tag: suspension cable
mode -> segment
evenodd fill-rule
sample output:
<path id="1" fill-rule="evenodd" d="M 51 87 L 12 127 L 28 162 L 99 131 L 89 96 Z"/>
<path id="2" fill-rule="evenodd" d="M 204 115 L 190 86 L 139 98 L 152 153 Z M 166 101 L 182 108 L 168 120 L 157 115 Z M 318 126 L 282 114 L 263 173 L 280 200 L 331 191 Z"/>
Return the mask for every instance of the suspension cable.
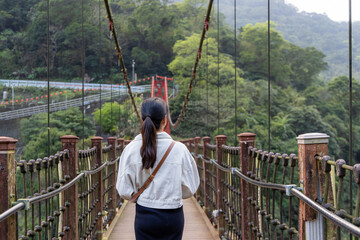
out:
<path id="1" fill-rule="evenodd" d="M 175 123 L 172 122 L 170 114 L 170 111 L 168 111 L 168 119 L 170 124 L 173 129 L 176 129 L 179 125 L 183 118 L 187 105 L 192 89 L 193 82 L 196 77 L 196 73 L 199 61 L 201 59 L 201 55 L 203 43 L 207 32 L 208 32 L 210 20 L 210 16 L 213 4 L 213 0 L 210 0 L 208 6 L 207 12 L 205 17 L 203 30 L 201 35 L 200 42 L 195 61 L 194 66 L 192 70 L 192 76 L 190 82 L 189 81 L 188 91 L 184 100 L 182 109 Z"/>
<path id="2" fill-rule="evenodd" d="M 85 126 L 84 128 L 85 122 L 84 120 L 85 116 L 85 98 L 84 100 L 85 94 L 84 92 L 85 88 L 84 82 L 85 72 L 85 47 L 84 28 L 84 0 L 82 0 L 81 3 L 81 9 L 82 22 L 81 26 L 82 30 L 82 55 L 82 69 L 81 73 L 82 77 L 82 137 L 83 149 L 85 149 Z"/>
<path id="3" fill-rule="evenodd" d="M 115 46 L 117 53 L 118 60 L 120 63 L 123 74 L 124 79 L 128 89 L 128 93 L 131 99 L 132 104 L 140 124 L 142 123 L 142 120 L 137 109 L 135 102 L 128 79 L 127 75 L 127 71 L 122 53 L 122 50 L 119 44 L 114 24 L 114 21 L 112 17 L 110 6 L 108 0 L 104 0 L 105 5 L 107 13 L 107 17 L 109 20 L 109 29 L 112 34 L 114 38 Z"/>
<path id="4" fill-rule="evenodd" d="M 208 43 L 209 39 L 207 37 L 206 42 L 206 133 L 209 134 L 209 116 L 208 118 L 209 112 L 209 96 L 208 92 L 209 88 L 209 71 L 208 73 L 209 68 L 209 64 L 208 49 Z"/>
<path id="5" fill-rule="evenodd" d="M 271 123 L 271 105 L 270 100 L 271 102 L 270 89 L 270 79 L 271 75 L 270 62 L 270 24 L 270 0 L 268 0 L 268 39 L 267 43 L 268 47 L 268 62 L 267 66 L 268 70 L 268 151 L 272 150 L 271 149 L 271 145 L 270 141 L 271 137 L 271 129 L 270 131 Z"/>
<path id="6" fill-rule="evenodd" d="M 110 56 L 110 75 L 109 75 L 111 80 L 110 93 L 110 118 L 111 116 L 110 121 L 110 126 L 113 126 L 113 82 L 112 73 L 113 59 L 111 55 Z M 112 41 L 110 39 L 110 49 L 114 48 L 113 47 Z"/>
<path id="7" fill-rule="evenodd" d="M 220 9 L 219 0 L 217 0 L 217 39 L 218 49 L 217 56 L 217 68 L 218 66 L 217 73 L 218 73 L 217 80 L 217 111 L 217 133 L 219 136 L 220 132 L 219 133 L 220 126 L 220 89 L 219 91 L 220 85 L 220 32 L 219 34 L 220 26 L 220 19 L 219 14 L 220 12 L 219 7 Z"/>
<path id="8" fill-rule="evenodd" d="M 99 3 L 99 11 L 98 16 L 99 20 L 99 33 L 98 46 L 99 68 L 98 72 L 99 70 L 98 76 L 99 76 L 100 94 L 100 130 L 100 136 L 102 133 L 102 76 L 101 59 L 101 0 L 99 0 L 98 5 Z"/>
<path id="9" fill-rule="evenodd" d="M 234 65 L 235 71 L 234 69 L 235 75 L 234 91 L 235 93 L 235 135 L 234 146 L 238 145 L 237 144 L 237 27 L 236 22 L 237 18 L 236 7 L 236 0 L 234 0 Z"/>
<path id="10" fill-rule="evenodd" d="M 182 109 L 180 113 L 176 122 L 174 124 L 171 120 L 170 111 L 168 111 L 168 119 L 170 124 L 172 128 L 176 129 L 179 125 L 183 118 L 187 105 L 192 89 L 193 84 L 196 77 L 196 73 L 198 64 L 201 57 L 202 48 L 205 36 L 207 31 L 208 31 L 210 19 L 210 15 L 213 3 L 213 0 L 210 0 L 208 6 L 207 12 L 203 29 L 197 54 L 192 72 L 192 76 L 188 87 L 188 91 L 184 100 Z M 142 123 L 142 119 L 141 119 L 136 106 L 134 98 L 132 94 L 130 86 L 127 75 L 127 72 L 124 61 L 121 48 L 119 44 L 115 29 L 114 24 L 108 0 L 104 0 L 105 5 L 109 22 L 110 31 L 112 32 L 116 46 L 117 53 L 118 57 L 122 70 L 123 74 L 128 90 L 129 95 L 136 114 L 138 118 L 140 123 Z"/>
<path id="11" fill-rule="evenodd" d="M 349 161 L 350 165 L 352 165 L 353 159 L 353 134 L 352 130 L 353 110 L 352 111 L 353 106 L 352 102 L 353 97 L 352 82 L 352 2 L 353 1 L 349 0 L 349 50 Z M 349 211 L 351 215 L 352 213 L 352 201 L 348 201 L 350 202 L 349 207 Z M 352 199 L 352 184 L 350 184 L 350 199 Z M 353 176 L 352 172 L 350 172 L 349 177 L 351 182 Z M 352 239 L 352 235 L 350 233 L 350 239 Z"/>
<path id="12" fill-rule="evenodd" d="M 47 97 L 47 109 L 48 107 L 47 115 L 48 119 L 47 124 L 48 137 L 47 142 L 47 148 L 48 156 L 50 156 L 50 77 L 49 79 L 50 71 L 50 43 L 49 45 L 50 39 L 50 0 L 47 0 Z"/>

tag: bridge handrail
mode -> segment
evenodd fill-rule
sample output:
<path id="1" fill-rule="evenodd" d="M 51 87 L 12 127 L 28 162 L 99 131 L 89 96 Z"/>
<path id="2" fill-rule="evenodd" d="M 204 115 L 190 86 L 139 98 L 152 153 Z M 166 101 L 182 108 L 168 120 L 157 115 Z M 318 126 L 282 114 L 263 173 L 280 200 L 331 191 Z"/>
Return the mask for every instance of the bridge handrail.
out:
<path id="1" fill-rule="evenodd" d="M 84 176 L 85 176 L 85 173 L 80 173 L 80 174 L 68 183 L 57 189 L 51 192 L 45 194 L 41 196 L 37 196 L 25 199 L 18 199 L 18 203 L 17 204 L 6 211 L 0 214 L 0 222 L 4 220 L 12 215 L 25 208 L 25 210 L 29 209 L 32 204 L 48 199 L 55 196 L 71 187 L 72 186 L 77 182 Z"/>
<path id="2" fill-rule="evenodd" d="M 82 178 L 85 176 L 95 174 L 99 172 L 107 166 L 110 165 L 116 164 L 120 159 L 120 157 L 116 157 L 113 161 L 107 161 L 105 162 L 100 166 L 95 169 L 87 171 L 82 171 L 73 179 L 69 182 L 58 188 L 57 189 L 42 195 L 28 198 L 24 199 L 18 199 L 16 204 L 4 212 L 0 214 L 0 222 L 6 219 L 16 213 L 24 209 L 26 210 L 30 209 L 30 206 L 38 202 L 40 202 L 60 194 L 72 186 Z M 112 149 L 112 145 L 110 145 L 104 149 L 108 149 L 105 151 Z M 79 153 L 86 152 L 87 150 L 79 150 Z M 92 149 L 94 148 L 90 149 L 89 150 L 94 150 Z"/>
<path id="3" fill-rule="evenodd" d="M 343 219 L 327 209 L 316 202 L 312 200 L 296 188 L 292 188 L 290 191 L 293 195 L 305 203 L 319 213 L 334 223 L 352 234 L 357 235 L 355 236 L 360 237 L 360 228 L 357 226 Z"/>
<path id="4" fill-rule="evenodd" d="M 224 166 L 220 165 L 216 159 L 207 159 L 201 154 L 196 154 L 195 152 L 191 152 L 192 156 L 200 159 L 206 163 L 214 165 L 217 168 L 224 172 L 231 173 L 232 175 L 236 175 L 245 181 L 249 183 L 257 186 L 263 188 L 277 190 L 285 192 L 287 196 L 291 196 L 291 194 L 309 206 L 335 224 L 358 237 L 360 237 L 360 228 L 350 222 L 345 220 L 334 213 L 328 210 L 315 201 L 312 200 L 303 193 L 301 188 L 294 184 L 281 184 L 266 182 L 258 181 L 251 178 L 247 176 L 238 168 L 233 168 L 228 166 Z M 232 149 L 231 147 L 225 146 L 225 149 Z M 260 153 L 260 150 L 254 152 Z M 278 158 L 282 158 L 281 156 L 277 156 Z M 267 153 L 266 156 L 270 156 Z M 289 159 L 291 157 L 286 157 Z"/>

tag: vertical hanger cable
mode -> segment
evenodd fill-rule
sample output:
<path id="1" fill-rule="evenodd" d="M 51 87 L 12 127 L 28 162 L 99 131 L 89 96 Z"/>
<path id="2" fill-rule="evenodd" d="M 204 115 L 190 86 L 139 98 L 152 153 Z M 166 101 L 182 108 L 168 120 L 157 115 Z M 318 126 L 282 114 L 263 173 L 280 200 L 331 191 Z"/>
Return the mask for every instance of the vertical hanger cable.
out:
<path id="1" fill-rule="evenodd" d="M 217 63 L 218 67 L 217 72 L 218 72 L 217 87 L 217 106 L 218 110 L 217 115 L 217 133 L 219 136 L 220 132 L 220 32 L 219 34 L 220 29 L 220 25 L 219 20 L 220 22 L 220 16 L 219 18 L 220 13 L 219 6 L 220 8 L 219 1 L 220 0 L 217 0 L 217 39 L 218 46 Z"/>
<path id="2" fill-rule="evenodd" d="M 99 91 L 100 97 L 100 105 L 99 103 L 100 109 L 100 119 L 99 117 L 100 123 L 100 135 L 102 135 L 102 76 L 101 59 L 101 22 L 101 0 L 99 0 L 99 7 L 98 5 L 99 10 L 98 15 L 99 27 L 98 31 L 99 30 L 98 48 L 99 66 L 99 70 L 98 68 L 99 74 L 98 72 L 99 79 L 100 93 Z"/>
<path id="3" fill-rule="evenodd" d="M 50 35 L 50 0 L 47 0 L 47 97 L 47 119 L 48 117 L 47 126 L 48 133 L 47 146 L 47 155 L 50 156 L 50 112 L 50 68 L 50 39 L 49 41 Z"/>
<path id="4" fill-rule="evenodd" d="M 82 22 L 81 26 L 82 32 L 81 31 L 82 37 L 82 69 L 81 73 L 82 77 L 82 144 L 82 149 L 85 149 L 85 125 L 84 127 L 85 121 L 84 122 L 85 114 L 85 103 L 84 99 L 85 95 L 84 93 L 85 87 L 84 83 L 85 71 L 85 47 L 84 28 L 84 0 L 82 0 L 81 3 L 81 10 Z"/>
<path id="5" fill-rule="evenodd" d="M 352 2 L 353 1 L 349 0 L 349 47 L 348 45 L 349 52 L 349 164 L 353 166 L 353 135 L 352 128 L 353 112 L 352 107 L 353 109 L 353 102 L 352 104 L 353 99 L 352 80 Z M 351 216 L 352 214 L 353 207 L 352 202 L 352 184 L 353 175 L 351 170 L 349 175 L 350 189 L 350 201 L 349 212 Z M 352 239 L 352 235 L 350 233 L 350 239 Z"/>
<path id="6" fill-rule="evenodd" d="M 270 70 L 271 63 L 270 49 L 270 0 L 268 0 L 268 39 L 267 43 L 268 49 L 267 48 L 268 54 L 268 66 L 267 64 L 268 72 L 268 151 L 272 150 L 271 149 L 271 142 L 270 144 L 271 138 L 271 128 L 270 130 L 271 124 L 271 106 L 270 85 L 271 68 Z"/>
<path id="7" fill-rule="evenodd" d="M 236 11 L 236 0 L 234 0 L 234 67 L 235 79 L 234 84 L 235 102 L 235 123 L 234 125 L 235 131 L 234 146 L 238 145 L 237 144 L 237 69 L 237 29 L 236 20 L 237 16 Z"/>

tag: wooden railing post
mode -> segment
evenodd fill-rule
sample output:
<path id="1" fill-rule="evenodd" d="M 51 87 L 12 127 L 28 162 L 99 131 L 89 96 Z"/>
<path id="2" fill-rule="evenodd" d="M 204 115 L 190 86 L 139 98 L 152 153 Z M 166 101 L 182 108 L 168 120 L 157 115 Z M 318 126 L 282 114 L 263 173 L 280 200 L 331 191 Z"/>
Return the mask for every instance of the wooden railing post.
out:
<path id="1" fill-rule="evenodd" d="M 103 221 L 102 215 L 103 205 L 103 188 L 102 171 L 101 171 L 97 173 L 97 179 L 94 180 L 98 184 L 96 196 L 97 200 L 97 205 L 96 203 L 95 211 L 97 214 L 97 221 L 95 229 L 95 231 L 97 234 L 97 239 L 102 239 Z M 102 137 L 93 137 L 92 139 L 91 137 L 92 147 L 96 147 L 96 164 L 99 168 L 102 164 Z"/>
<path id="2" fill-rule="evenodd" d="M 0 213 L 4 212 L 8 209 L 12 207 L 12 202 L 16 200 L 15 198 L 16 194 L 16 171 L 15 150 L 15 146 L 18 140 L 12 138 L 6 137 L 0 137 L 0 193 Z M 15 214 L 0 223 L 0 234 L 1 238 L 8 239 L 16 239 L 16 231 L 17 225 L 16 220 L 16 216 Z"/>
<path id="3" fill-rule="evenodd" d="M 298 164 L 299 168 L 299 177 L 300 185 L 303 189 L 303 193 L 312 200 L 321 199 L 321 195 L 320 186 L 317 185 L 317 182 L 321 183 L 325 178 L 324 174 L 321 174 L 322 171 L 317 171 L 317 167 L 315 156 L 317 155 L 322 156 L 328 154 L 328 146 L 329 136 L 322 133 L 310 133 L 301 135 L 297 136 L 298 146 L 298 154 L 299 160 Z M 312 239 L 323 239 L 323 221 L 322 216 L 316 213 L 316 211 L 307 206 L 304 202 L 300 201 L 299 206 L 299 240 Z M 321 169 L 321 164 L 317 166 Z M 317 176 L 317 172 L 320 174 Z"/>
<path id="4" fill-rule="evenodd" d="M 223 213 L 222 211 L 223 207 L 222 200 L 223 202 L 222 180 L 224 175 L 222 171 L 218 168 L 216 169 L 217 181 L 217 201 L 218 219 L 217 217 L 218 225 L 218 229 L 219 237 L 221 238 L 223 234 L 224 230 L 224 224 Z M 219 135 L 215 137 L 216 139 L 216 150 L 217 161 L 221 166 L 222 160 L 222 145 L 226 145 L 227 136 L 223 135 Z"/>
<path id="5" fill-rule="evenodd" d="M 65 205 L 67 208 L 68 213 L 64 214 L 63 222 L 63 226 L 69 227 L 69 231 L 65 233 L 64 239 L 68 239 L 70 240 L 75 239 L 79 239 L 78 218 L 79 220 L 79 209 L 78 186 L 78 182 L 71 187 L 67 190 L 65 201 Z M 69 153 L 68 163 L 63 163 L 63 172 L 70 177 L 68 182 L 75 178 L 79 172 L 78 151 L 78 142 L 79 138 L 75 136 L 71 135 L 68 135 L 60 137 L 62 144 L 62 150 L 68 149 Z"/>
<path id="6" fill-rule="evenodd" d="M 111 188 L 109 192 L 109 196 L 111 199 L 111 201 L 109 207 L 111 216 L 114 217 L 116 208 L 116 202 L 117 198 L 116 185 L 117 173 L 116 164 L 115 164 L 108 167 L 112 170 L 109 170 L 113 172 L 109 178 L 109 183 L 110 181 Z M 114 161 L 116 158 L 116 142 L 117 138 L 115 137 L 108 137 L 107 139 L 108 145 L 112 145 L 112 149 L 109 153 L 109 155 L 110 161 Z"/>
<path id="7" fill-rule="evenodd" d="M 207 167 L 207 163 L 203 162 L 203 170 L 204 184 L 203 188 L 204 195 L 204 199 L 205 213 L 208 214 L 208 198 L 209 194 L 208 181 Z M 212 138 L 207 136 L 202 138 L 203 142 L 203 151 L 204 151 L 203 155 L 205 159 L 207 158 L 207 154 L 206 147 L 207 144 L 210 144 Z"/>
<path id="8" fill-rule="evenodd" d="M 201 137 L 196 137 L 194 138 L 195 142 L 195 149 L 194 150 L 197 155 L 199 152 L 199 147 L 198 146 L 201 142 Z"/>
<path id="9" fill-rule="evenodd" d="M 201 138 L 199 137 L 195 137 L 194 140 L 194 149 L 193 149 L 196 155 L 197 156 L 199 153 L 199 149 L 198 144 L 200 144 L 201 140 Z M 195 194 L 196 198 L 197 202 L 199 199 L 199 188 Z M 199 159 L 196 157 L 196 164 L 200 163 L 199 162 Z"/>
<path id="10" fill-rule="evenodd" d="M 195 152 L 195 138 L 190 138 L 189 141 L 189 151 L 191 152 Z"/>
<path id="11" fill-rule="evenodd" d="M 125 140 L 124 143 L 124 148 L 129 144 L 132 140 Z"/>
<path id="12" fill-rule="evenodd" d="M 120 145 L 120 153 L 119 157 L 120 157 L 124 149 L 124 140 L 123 138 L 119 138 L 117 139 L 118 145 L 119 147 Z M 122 201 L 120 196 L 117 192 L 116 187 L 116 182 L 115 184 L 115 189 L 117 197 L 117 202 L 116 200 L 117 205 L 119 203 L 121 207 Z M 116 169 L 117 167 L 116 171 L 118 171 L 119 165 L 119 161 L 116 165 Z M 118 175 L 118 172 L 117 173 Z M 117 178 L 116 179 L 117 181 Z"/>
<path id="13" fill-rule="evenodd" d="M 122 138 L 118 138 L 117 141 L 118 146 L 121 146 L 120 152 L 122 153 L 122 152 L 124 148 L 124 139 Z"/>
<path id="14" fill-rule="evenodd" d="M 248 225 L 249 217 L 249 209 L 250 207 L 248 199 L 248 189 L 247 184 L 245 180 L 241 180 L 240 184 L 241 198 L 241 229 L 242 239 L 250 239 L 250 233 Z M 249 166 L 248 151 L 249 147 L 254 147 L 255 139 L 256 134 L 250 133 L 242 133 L 238 135 L 240 147 L 240 168 L 242 172 L 242 173 L 246 174 L 249 170 Z"/>

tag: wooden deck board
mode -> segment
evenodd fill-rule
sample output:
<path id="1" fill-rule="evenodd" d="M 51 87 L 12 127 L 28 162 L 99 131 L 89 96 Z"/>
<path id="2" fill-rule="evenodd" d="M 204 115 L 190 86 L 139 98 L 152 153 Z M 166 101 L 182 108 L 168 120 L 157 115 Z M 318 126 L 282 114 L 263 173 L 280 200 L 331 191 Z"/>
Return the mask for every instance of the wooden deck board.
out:
<path id="1" fill-rule="evenodd" d="M 185 223 L 183 236 L 183 240 L 191 239 L 194 240 L 209 240 L 214 239 L 218 240 L 217 231 L 212 227 L 210 222 L 203 211 L 197 203 L 195 199 L 191 197 L 191 199 L 184 200 L 184 207 Z M 134 226 L 135 212 L 135 204 L 128 203 L 126 205 L 114 226 L 108 238 L 105 239 L 113 240 L 117 240 L 121 239 L 128 240 L 135 240 Z"/>

